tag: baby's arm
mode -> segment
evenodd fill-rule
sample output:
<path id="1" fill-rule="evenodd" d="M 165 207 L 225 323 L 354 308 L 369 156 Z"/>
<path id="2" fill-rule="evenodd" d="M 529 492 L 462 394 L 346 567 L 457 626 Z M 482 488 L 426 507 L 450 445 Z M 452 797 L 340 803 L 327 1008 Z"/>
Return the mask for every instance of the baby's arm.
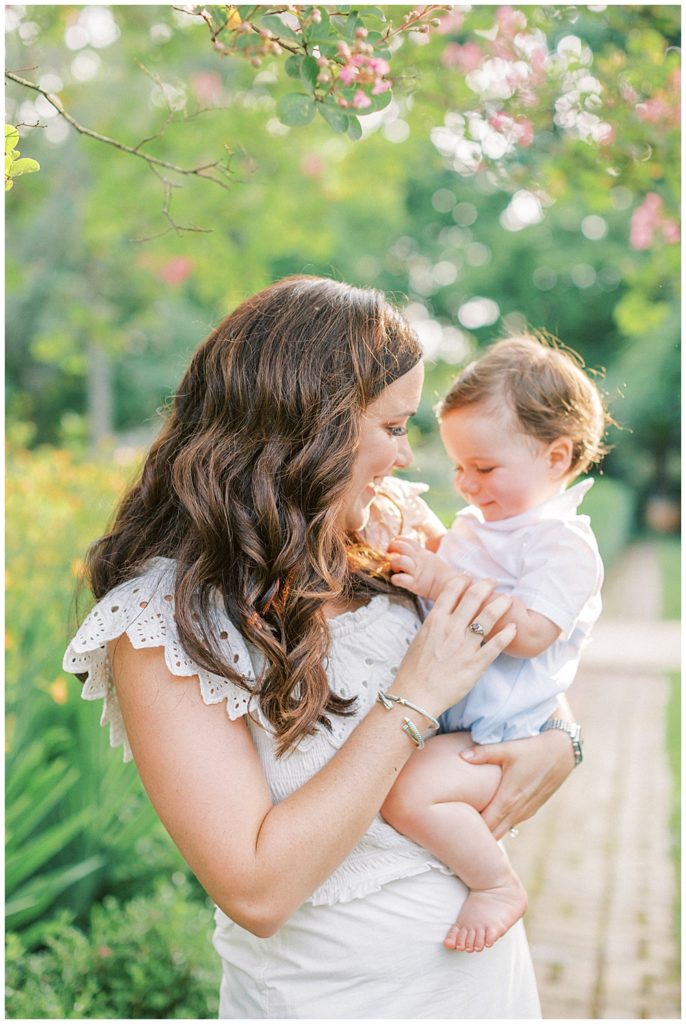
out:
<path id="1" fill-rule="evenodd" d="M 388 552 L 394 573 L 391 577 L 392 583 L 428 600 L 435 600 L 447 582 L 458 574 L 437 555 L 429 551 L 407 538 L 400 537 L 393 540 L 389 546 Z M 531 658 L 541 653 L 557 640 L 561 632 L 560 628 L 545 616 L 526 608 L 524 602 L 515 596 L 511 607 L 498 624 L 499 629 L 512 621 L 517 627 L 517 635 L 504 652 L 512 657 Z"/>
<path id="2" fill-rule="evenodd" d="M 512 605 L 506 614 L 494 628 L 501 628 L 507 623 L 515 623 L 517 627 L 517 634 L 505 651 L 509 656 L 523 658 L 531 658 L 540 654 L 553 644 L 560 636 L 561 630 L 554 622 L 540 613 L 528 609 L 522 600 L 513 595 Z"/>

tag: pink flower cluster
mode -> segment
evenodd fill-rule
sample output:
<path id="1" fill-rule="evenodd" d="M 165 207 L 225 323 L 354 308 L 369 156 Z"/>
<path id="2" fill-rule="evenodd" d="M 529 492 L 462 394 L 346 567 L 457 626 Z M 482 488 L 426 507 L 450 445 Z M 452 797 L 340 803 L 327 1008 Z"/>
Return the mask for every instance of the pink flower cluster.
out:
<path id="1" fill-rule="evenodd" d="M 642 121 L 665 126 L 679 126 L 681 122 L 680 85 L 678 68 L 670 77 L 670 90 L 659 90 L 654 96 L 636 106 L 636 113 Z"/>
<path id="2" fill-rule="evenodd" d="M 451 43 L 447 44 L 443 51 L 441 58 L 443 64 L 448 67 L 456 68 L 465 73 L 469 73 L 479 67 L 484 55 L 477 43 L 469 42 L 462 45 L 457 43 Z"/>
<path id="3" fill-rule="evenodd" d="M 392 83 L 387 77 L 391 67 L 385 59 L 373 56 L 373 48 L 364 42 L 366 30 L 359 30 L 352 51 L 345 41 L 340 41 L 338 45 L 338 54 L 345 60 L 338 73 L 338 81 L 345 86 L 359 86 L 351 100 L 342 97 L 338 99 L 339 106 L 363 109 L 371 105 L 371 97 L 390 90 Z"/>
<path id="4" fill-rule="evenodd" d="M 172 287 L 179 287 L 189 277 L 193 269 L 193 264 L 191 260 L 181 255 L 170 260 L 159 269 L 158 274 L 159 278 L 166 284 Z"/>
<path id="5" fill-rule="evenodd" d="M 491 126 L 517 144 L 525 148 L 532 146 L 534 139 L 534 127 L 531 121 L 522 117 L 514 118 L 501 112 L 497 112 L 490 117 L 489 122 Z"/>
<path id="6" fill-rule="evenodd" d="M 675 220 L 665 217 L 663 199 L 656 193 L 652 192 L 647 194 L 642 204 L 634 210 L 631 218 L 630 245 L 635 250 L 644 250 L 650 248 L 656 235 L 661 236 L 661 240 L 668 244 L 678 244 L 680 239 L 680 229 L 678 224 Z"/>

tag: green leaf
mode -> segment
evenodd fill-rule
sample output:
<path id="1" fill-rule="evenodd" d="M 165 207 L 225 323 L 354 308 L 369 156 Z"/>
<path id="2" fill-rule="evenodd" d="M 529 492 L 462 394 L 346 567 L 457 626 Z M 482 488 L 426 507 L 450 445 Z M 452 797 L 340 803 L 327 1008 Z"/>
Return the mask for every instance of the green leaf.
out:
<path id="1" fill-rule="evenodd" d="M 390 103 L 392 99 L 392 90 L 388 88 L 385 92 L 370 96 L 372 103 L 371 107 L 366 109 L 364 113 L 373 113 L 385 109 Z"/>
<path id="2" fill-rule="evenodd" d="M 362 134 L 362 129 L 358 116 L 350 114 L 349 117 L 349 124 L 347 132 L 348 136 L 353 140 L 356 141 L 360 139 Z"/>
<path id="3" fill-rule="evenodd" d="M 259 20 L 261 25 L 280 38 L 300 42 L 302 41 L 300 34 L 297 34 L 276 15 L 266 15 Z"/>
<path id="4" fill-rule="evenodd" d="M 11 174 L 14 177 L 27 173 L 37 172 L 40 168 L 40 164 L 36 160 L 28 158 L 21 158 L 13 162 L 11 169 Z"/>
<path id="5" fill-rule="evenodd" d="M 32 920 L 49 908 L 64 890 L 102 867 L 105 863 L 101 856 L 96 855 L 71 866 L 59 868 L 33 878 L 8 899 L 6 907 L 6 921 L 9 927 L 19 927 L 25 922 Z"/>
<path id="6" fill-rule="evenodd" d="M 9 124 L 5 124 L 5 153 L 11 152 L 13 150 L 17 147 L 19 140 L 19 134 L 17 128 Z"/>
<path id="7" fill-rule="evenodd" d="M 79 813 L 41 832 L 39 840 L 35 841 L 25 850 L 19 850 L 6 857 L 5 865 L 6 875 L 6 888 L 9 894 L 21 883 L 35 872 L 39 871 L 83 829 L 87 826 L 93 809 L 86 807 Z"/>
<path id="8" fill-rule="evenodd" d="M 348 130 L 350 122 L 350 116 L 342 109 L 334 103 L 325 103 L 319 105 L 319 111 L 321 115 L 327 122 L 333 130 L 340 133 L 344 133 Z"/>
<path id="9" fill-rule="evenodd" d="M 304 81 L 308 83 L 314 88 L 317 83 L 317 78 L 320 70 L 317 61 L 314 57 L 308 56 L 303 59 L 301 66 L 301 75 Z"/>
<path id="10" fill-rule="evenodd" d="M 303 60 L 304 58 L 300 55 L 290 55 L 286 61 L 284 66 L 288 76 L 295 79 L 299 79 L 301 75 L 301 71 Z"/>
<path id="11" fill-rule="evenodd" d="M 278 102 L 276 109 L 277 117 L 287 126 L 301 126 L 310 123 L 316 114 L 316 105 L 312 97 L 297 93 L 284 95 Z"/>
<path id="12" fill-rule="evenodd" d="M 359 11 L 360 15 L 364 18 L 374 18 L 383 22 L 386 22 L 386 16 L 384 12 L 381 8 L 372 6 L 368 7 L 366 6 Z"/>

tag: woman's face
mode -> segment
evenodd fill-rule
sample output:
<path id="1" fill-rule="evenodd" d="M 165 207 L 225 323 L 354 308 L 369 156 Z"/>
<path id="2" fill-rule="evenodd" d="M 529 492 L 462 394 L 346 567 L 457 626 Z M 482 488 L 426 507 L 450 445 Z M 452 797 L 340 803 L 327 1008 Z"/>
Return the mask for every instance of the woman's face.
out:
<path id="1" fill-rule="evenodd" d="M 351 480 L 341 513 L 340 526 L 347 532 L 361 530 L 367 523 L 370 508 L 382 479 L 395 469 L 409 466 L 412 461 L 412 454 L 407 438 L 407 425 L 409 418 L 415 414 L 419 403 L 424 377 L 424 367 L 421 361 L 404 375 L 386 387 L 377 398 L 370 403 L 362 416 L 360 440 Z"/>

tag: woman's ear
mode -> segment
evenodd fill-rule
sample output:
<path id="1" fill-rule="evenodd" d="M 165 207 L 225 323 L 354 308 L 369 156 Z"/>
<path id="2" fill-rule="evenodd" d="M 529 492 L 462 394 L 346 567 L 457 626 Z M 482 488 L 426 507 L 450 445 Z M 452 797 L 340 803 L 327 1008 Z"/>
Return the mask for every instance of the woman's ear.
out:
<path id="1" fill-rule="evenodd" d="M 571 438 L 567 436 L 561 436 L 550 443 L 547 449 L 546 454 L 551 475 L 553 479 L 561 479 L 568 475 L 571 467 L 573 455 L 573 443 Z"/>

